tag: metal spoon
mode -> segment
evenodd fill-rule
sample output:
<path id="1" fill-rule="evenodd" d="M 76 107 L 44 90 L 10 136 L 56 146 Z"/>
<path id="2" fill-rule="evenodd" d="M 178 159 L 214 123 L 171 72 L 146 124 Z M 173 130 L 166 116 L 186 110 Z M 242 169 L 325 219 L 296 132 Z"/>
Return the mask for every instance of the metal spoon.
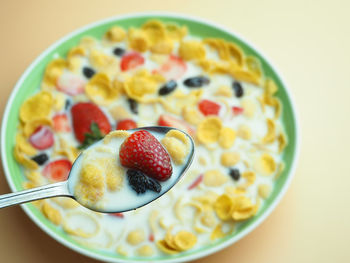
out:
<path id="1" fill-rule="evenodd" d="M 0 208 L 1 208 L 47 198 L 63 196 L 72 198 L 77 201 L 78 201 L 74 194 L 72 184 L 72 179 L 74 175 L 72 176 L 73 167 L 76 165 L 83 154 L 80 154 L 73 164 L 73 165 L 67 180 L 62 182 L 55 183 L 42 186 L 18 192 L 0 195 Z M 145 200 L 145 202 L 140 205 L 136 207 L 132 207 L 125 209 L 125 205 L 122 209 L 115 208 L 113 211 L 109 210 L 104 210 L 103 208 L 91 207 L 84 206 L 94 211 L 112 213 L 129 211 L 143 206 L 157 199 L 163 195 L 167 192 L 179 181 L 191 164 L 193 159 L 194 153 L 194 143 L 191 137 L 186 133 L 180 130 L 179 131 L 183 133 L 189 138 L 190 144 L 190 150 L 185 164 L 179 174 L 173 174 L 172 177 L 175 176 L 175 180 L 166 189 L 163 189 L 161 193 L 155 195 L 155 198 L 151 200 Z M 129 130 L 130 133 L 141 130 L 146 130 L 152 133 L 156 133 L 164 135 L 171 130 L 178 130 L 175 128 L 159 126 L 154 126 L 150 127 L 143 127 L 135 129 Z M 94 146 L 91 144 L 85 151 Z M 115 200 L 116 203 L 119 200 Z M 142 195 L 139 196 L 142 198 Z"/>

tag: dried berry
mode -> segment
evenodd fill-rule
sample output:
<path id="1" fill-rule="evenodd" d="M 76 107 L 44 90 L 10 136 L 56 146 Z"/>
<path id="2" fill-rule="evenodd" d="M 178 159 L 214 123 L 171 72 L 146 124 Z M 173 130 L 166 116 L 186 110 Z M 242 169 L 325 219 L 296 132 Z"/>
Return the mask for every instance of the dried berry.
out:
<path id="1" fill-rule="evenodd" d="M 134 114 L 138 114 L 138 104 L 136 100 L 129 98 L 128 101 L 130 109 Z"/>
<path id="2" fill-rule="evenodd" d="M 238 181 L 240 178 L 240 173 L 238 169 L 234 168 L 232 168 L 231 170 L 230 168 L 229 174 L 233 180 Z"/>
<path id="3" fill-rule="evenodd" d="M 172 80 L 170 80 L 161 87 L 158 92 L 159 95 L 162 96 L 166 95 L 172 92 L 176 89 L 177 85 L 176 81 Z"/>
<path id="4" fill-rule="evenodd" d="M 118 47 L 116 47 L 113 51 L 114 55 L 121 57 L 122 56 L 125 54 L 125 49 Z"/>
<path id="5" fill-rule="evenodd" d="M 134 191 L 138 194 L 142 194 L 146 192 L 146 190 L 150 190 L 159 193 L 161 190 L 161 186 L 159 182 L 153 179 L 148 177 L 138 170 L 129 169 L 127 172 L 128 178 L 129 183 Z"/>
<path id="6" fill-rule="evenodd" d="M 244 95 L 244 91 L 242 86 L 240 82 L 234 81 L 232 85 L 233 88 L 235 93 L 235 96 L 238 97 L 238 98 L 243 96 Z"/>
<path id="7" fill-rule="evenodd" d="M 32 156 L 32 160 L 36 162 L 38 165 L 42 165 L 49 159 L 47 154 L 46 153 L 42 153 L 42 154 L 37 155 L 33 157 Z"/>
<path id="8" fill-rule="evenodd" d="M 93 69 L 88 67 L 84 67 L 83 69 L 83 73 L 86 78 L 90 78 L 96 73 L 94 69 L 93 71 Z"/>
<path id="9" fill-rule="evenodd" d="M 210 82 L 209 78 L 208 78 L 204 76 L 198 76 L 196 77 L 188 78 L 182 83 L 185 85 L 190 88 L 196 88 L 201 87 L 205 85 L 208 85 Z"/>
<path id="10" fill-rule="evenodd" d="M 65 110 L 68 110 L 71 105 L 71 102 L 68 98 L 65 103 Z"/>

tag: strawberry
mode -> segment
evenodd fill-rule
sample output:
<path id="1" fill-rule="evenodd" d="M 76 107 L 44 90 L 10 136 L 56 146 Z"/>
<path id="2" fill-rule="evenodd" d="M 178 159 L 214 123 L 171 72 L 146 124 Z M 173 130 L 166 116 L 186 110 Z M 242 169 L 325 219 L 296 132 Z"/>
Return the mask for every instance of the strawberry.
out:
<path id="1" fill-rule="evenodd" d="M 119 121 L 116 128 L 118 130 L 127 130 L 137 128 L 137 125 L 135 121 L 131 119 L 125 119 L 120 121 Z"/>
<path id="2" fill-rule="evenodd" d="M 67 180 L 68 177 L 72 166 L 72 164 L 69 160 L 63 159 L 59 160 L 58 160 L 51 162 L 44 167 L 43 172 L 42 172 L 45 177 L 53 181 L 60 182 L 58 181 L 63 181 Z"/>
<path id="3" fill-rule="evenodd" d="M 86 82 L 83 78 L 72 73 L 68 72 L 64 72 L 58 79 L 56 85 L 58 90 L 72 96 L 84 93 L 84 90 Z"/>
<path id="4" fill-rule="evenodd" d="M 181 78 L 187 70 L 187 66 L 185 62 L 180 58 L 176 56 L 172 55 L 170 55 L 168 59 L 160 68 L 160 69 L 153 71 L 162 75 L 168 80 L 175 80 Z"/>
<path id="5" fill-rule="evenodd" d="M 205 116 L 210 115 L 218 115 L 221 107 L 220 105 L 212 101 L 205 99 L 203 99 L 203 100 L 199 102 L 198 107 L 199 109 Z"/>
<path id="6" fill-rule="evenodd" d="M 47 149 L 51 147 L 54 143 L 54 137 L 53 133 L 48 126 L 40 126 L 35 129 L 35 130 L 31 135 L 29 138 L 29 141 L 34 148 L 41 150 Z"/>
<path id="7" fill-rule="evenodd" d="M 238 115 L 243 113 L 244 109 L 242 107 L 234 106 L 233 105 L 232 110 L 234 114 L 234 115 Z"/>
<path id="8" fill-rule="evenodd" d="M 191 190 L 197 187 L 203 180 L 203 175 L 199 175 L 192 183 L 193 184 L 189 185 L 188 190 Z"/>
<path id="9" fill-rule="evenodd" d="M 110 213 L 108 214 L 115 217 L 124 218 L 124 214 L 122 213 Z"/>
<path id="10" fill-rule="evenodd" d="M 122 71 L 126 71 L 132 69 L 133 69 L 143 64 L 144 64 L 145 60 L 140 54 L 136 52 L 132 52 L 123 56 L 121 62 L 120 66 Z"/>
<path id="11" fill-rule="evenodd" d="M 120 148 L 119 155 L 121 164 L 126 167 L 138 170 L 150 177 L 157 180 L 162 181 L 168 180 L 172 173 L 172 167 L 170 157 L 167 151 L 163 147 L 160 143 L 152 134 L 145 130 L 141 130 L 133 133 L 124 141 Z"/>
<path id="12" fill-rule="evenodd" d="M 83 143 L 83 148 L 100 139 L 111 131 L 111 126 L 106 116 L 98 106 L 92 103 L 88 102 L 81 102 L 72 106 L 71 110 L 73 127 L 75 136 L 80 143 Z"/>
<path id="13" fill-rule="evenodd" d="M 68 118 L 66 114 L 58 114 L 53 117 L 53 127 L 56 132 L 70 132 L 71 130 L 71 129 Z"/>
<path id="14" fill-rule="evenodd" d="M 185 121 L 174 117 L 170 115 L 163 114 L 159 116 L 158 123 L 159 126 L 164 126 L 177 128 L 186 132 L 192 136 L 196 133 L 195 132 L 193 128 Z"/>

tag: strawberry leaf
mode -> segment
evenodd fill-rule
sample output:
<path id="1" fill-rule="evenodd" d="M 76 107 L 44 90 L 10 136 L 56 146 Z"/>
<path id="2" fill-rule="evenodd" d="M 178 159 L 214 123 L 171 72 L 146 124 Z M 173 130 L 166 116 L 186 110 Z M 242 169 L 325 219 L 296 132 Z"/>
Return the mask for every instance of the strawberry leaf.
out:
<path id="1" fill-rule="evenodd" d="M 85 149 L 92 144 L 97 141 L 101 140 L 103 137 L 102 133 L 101 132 L 97 123 L 93 122 L 92 121 L 90 128 L 91 132 L 89 133 L 85 133 L 84 135 L 85 137 L 83 143 L 77 148 L 81 149 Z"/>

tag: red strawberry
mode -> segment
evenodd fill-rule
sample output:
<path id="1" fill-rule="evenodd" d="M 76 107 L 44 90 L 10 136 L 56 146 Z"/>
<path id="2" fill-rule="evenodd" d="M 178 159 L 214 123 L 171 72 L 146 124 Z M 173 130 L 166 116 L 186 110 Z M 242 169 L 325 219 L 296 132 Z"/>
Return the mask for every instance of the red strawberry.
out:
<path id="1" fill-rule="evenodd" d="M 56 132 L 70 132 L 71 130 L 71 129 L 68 118 L 66 114 L 58 114 L 53 117 L 53 127 Z"/>
<path id="2" fill-rule="evenodd" d="M 164 126 L 177 128 L 186 132 L 192 136 L 196 133 L 195 132 L 193 128 L 185 121 L 180 119 L 178 119 L 170 115 L 163 114 L 159 116 L 158 123 L 159 126 Z"/>
<path id="3" fill-rule="evenodd" d="M 127 130 L 137 128 L 137 125 L 135 121 L 131 119 L 125 119 L 120 121 L 119 121 L 116 128 L 118 130 Z"/>
<path id="4" fill-rule="evenodd" d="M 84 89 L 86 82 L 83 78 L 72 73 L 68 72 L 65 72 L 58 78 L 57 83 L 57 89 L 67 94 L 72 96 L 84 93 Z"/>
<path id="5" fill-rule="evenodd" d="M 85 139 L 87 133 L 92 134 L 91 126 L 94 122 L 98 127 L 102 136 L 108 134 L 111 130 L 111 126 L 106 116 L 97 105 L 89 102 L 81 102 L 76 104 L 71 108 L 73 128 L 74 130 L 75 136 L 79 142 L 83 143 Z"/>
<path id="6" fill-rule="evenodd" d="M 124 218 L 124 214 L 122 213 L 110 213 L 108 214 L 115 217 Z"/>
<path id="7" fill-rule="evenodd" d="M 172 172 L 172 167 L 170 157 L 167 152 L 156 138 L 152 134 L 145 130 L 141 130 L 133 133 L 124 141 L 120 148 L 119 155 L 121 164 L 128 168 L 136 169 L 142 172 L 146 175 L 160 181 L 165 181 L 171 176 Z"/>
<path id="8" fill-rule="evenodd" d="M 193 182 L 190 186 L 189 184 L 188 190 L 191 190 L 197 187 L 203 180 L 203 175 L 199 175 Z"/>
<path id="9" fill-rule="evenodd" d="M 234 115 L 238 115 L 243 113 L 244 109 L 240 107 L 236 106 L 234 106 L 233 105 L 232 110 L 234 114 Z"/>
<path id="10" fill-rule="evenodd" d="M 121 62 L 120 66 L 122 71 L 126 71 L 132 69 L 133 69 L 143 64 L 144 64 L 145 60 L 140 54 L 136 52 L 132 52 L 123 56 Z"/>
<path id="11" fill-rule="evenodd" d="M 37 149 L 42 150 L 50 148 L 54 143 L 54 136 L 51 130 L 46 126 L 39 126 L 33 133 L 29 138 L 29 143 L 30 141 L 31 145 Z"/>
<path id="12" fill-rule="evenodd" d="M 204 99 L 205 100 L 200 101 L 198 105 L 199 110 L 206 116 L 209 115 L 218 115 L 221 107 L 220 105 L 212 101 Z"/>
<path id="13" fill-rule="evenodd" d="M 69 160 L 63 159 L 59 160 L 58 160 L 51 162 L 44 167 L 43 171 L 43 175 L 49 179 L 53 180 L 54 181 L 63 181 L 67 180 L 68 177 L 72 166 L 72 164 Z"/>
<path id="14" fill-rule="evenodd" d="M 153 71 L 162 75 L 168 80 L 172 79 L 175 80 L 181 78 L 186 71 L 187 70 L 187 66 L 185 62 L 180 58 L 176 56 L 172 55 L 170 55 L 168 59 L 160 68 L 160 69 Z"/>

